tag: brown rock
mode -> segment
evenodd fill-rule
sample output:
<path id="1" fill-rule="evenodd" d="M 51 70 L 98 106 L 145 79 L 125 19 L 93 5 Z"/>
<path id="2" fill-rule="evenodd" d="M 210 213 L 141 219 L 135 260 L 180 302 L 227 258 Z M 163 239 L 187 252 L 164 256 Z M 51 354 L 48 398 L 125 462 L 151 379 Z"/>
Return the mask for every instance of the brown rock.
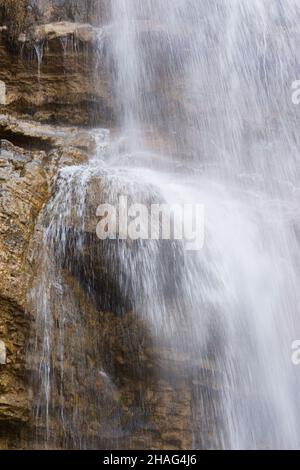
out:
<path id="1" fill-rule="evenodd" d="M 62 127 L 46 125 L 42 125 L 37 122 L 21 120 L 7 115 L 0 115 L 0 133 L 4 136 L 20 141 L 24 144 L 31 147 L 40 146 L 47 148 L 52 147 L 74 147 L 90 153 L 94 152 L 96 148 L 96 144 L 95 140 L 91 134 L 73 127 Z"/>
<path id="2" fill-rule="evenodd" d="M 63 38 L 72 37 L 84 43 L 84 42 L 88 43 L 97 41 L 100 28 L 96 28 L 89 24 L 85 24 L 70 22 L 55 22 L 57 23 L 52 23 L 40 25 L 33 27 L 29 32 L 28 37 L 22 33 L 19 37 L 19 41 L 23 43 L 27 41 L 37 41 L 35 42 L 50 41 L 56 39 Z"/>
<path id="3" fill-rule="evenodd" d="M 94 74 L 98 53 L 96 45 L 92 45 L 90 37 L 96 38 L 95 28 L 88 25 L 78 25 L 76 30 L 64 23 L 64 28 L 61 32 L 58 27 L 39 26 L 36 35 L 50 34 L 45 40 L 29 39 L 28 32 L 21 32 L 18 44 L 12 48 L 9 39 L 9 31 L 3 30 L 0 34 L 0 80 L 5 88 L 5 102 L 3 93 L 0 102 L 0 112 L 25 114 L 29 111 L 31 115 L 37 120 L 49 123 L 53 122 L 65 124 L 82 125 L 111 122 L 113 118 L 110 80 L 107 67 L 102 67 Z M 72 34 L 64 34 L 72 30 Z"/>
<path id="4" fill-rule="evenodd" d="M 30 334 L 32 317 L 27 313 L 25 308 L 29 279 L 29 265 L 25 266 L 25 256 L 40 210 L 50 195 L 51 180 L 55 175 L 60 165 L 60 160 L 71 162 L 72 154 L 76 162 L 80 157 L 80 150 L 70 149 L 53 151 L 49 156 L 43 151 L 30 152 L 14 146 L 9 142 L 2 140 L 0 148 L 0 347 L 0 448 L 22 447 L 25 443 L 21 444 L 23 429 L 26 440 L 30 438 L 30 424 L 32 416 L 32 396 L 26 366 L 26 355 Z"/>

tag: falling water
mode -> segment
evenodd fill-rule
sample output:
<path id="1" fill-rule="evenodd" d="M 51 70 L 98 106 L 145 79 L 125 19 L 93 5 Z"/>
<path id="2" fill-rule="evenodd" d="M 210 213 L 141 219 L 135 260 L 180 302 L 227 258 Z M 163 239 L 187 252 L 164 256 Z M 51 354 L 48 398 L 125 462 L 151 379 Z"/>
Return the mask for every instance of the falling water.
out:
<path id="1" fill-rule="evenodd" d="M 171 345 L 175 354 L 187 351 L 192 362 L 185 364 L 190 375 L 210 357 L 222 375 L 217 407 L 222 423 L 212 425 L 216 446 L 226 448 L 300 448 L 298 390 L 299 376 L 291 360 L 291 345 L 299 330 L 300 281 L 298 213 L 300 189 L 298 145 L 299 111 L 293 103 L 291 86 L 300 70 L 298 58 L 300 11 L 297 0 L 112 0 L 111 5 L 110 40 L 107 48 L 112 65 L 115 108 L 118 121 L 118 136 L 110 139 L 106 133 L 101 135 L 98 155 L 87 164 L 62 170 L 57 180 L 55 194 L 45 211 L 40 274 L 33 298 L 37 311 L 37 349 L 39 357 L 37 416 L 47 421 L 48 440 L 54 411 L 60 414 L 63 426 L 72 430 L 69 445 L 84 447 L 103 446 L 101 436 L 86 441 L 79 408 L 74 405 L 71 413 L 65 407 L 65 363 L 77 359 L 86 363 L 85 324 L 90 312 L 65 287 L 66 272 L 74 275 L 98 309 L 122 315 L 128 311 L 135 311 L 144 319 L 154 343 Z M 189 253 L 182 242 L 137 241 L 133 246 L 124 242 L 100 242 L 95 236 L 97 205 L 101 202 L 117 204 L 119 194 L 126 194 L 131 202 L 197 203 L 205 206 L 205 243 L 202 250 Z M 88 392 L 96 385 L 101 359 L 77 395 L 91 397 L 93 420 L 103 419 L 103 404 L 97 395 Z M 209 408 L 210 394 L 206 397 L 194 379 L 194 415 L 200 406 Z M 190 422 L 194 447 L 204 447 L 199 424 Z M 67 324 L 72 346 L 78 353 L 75 359 L 64 349 Z M 92 341 L 96 356 L 101 327 L 99 323 Z M 85 365 L 79 368 L 79 381 L 86 381 Z M 56 321 L 60 325 L 58 337 L 53 334 Z M 103 272 L 98 273 L 95 260 L 103 266 Z M 120 424 L 116 418 L 115 433 Z"/>
<path id="2" fill-rule="evenodd" d="M 38 84 L 40 84 L 41 74 L 41 69 L 43 60 L 44 50 L 44 43 L 42 42 L 38 43 L 35 43 L 33 47 L 35 52 L 37 63 L 37 72 Z"/>

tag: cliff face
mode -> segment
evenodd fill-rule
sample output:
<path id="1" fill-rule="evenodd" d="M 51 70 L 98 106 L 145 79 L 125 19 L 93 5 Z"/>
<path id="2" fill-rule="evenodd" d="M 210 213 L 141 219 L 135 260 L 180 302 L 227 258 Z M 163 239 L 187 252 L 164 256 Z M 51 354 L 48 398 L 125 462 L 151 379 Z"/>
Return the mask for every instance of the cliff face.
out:
<path id="1" fill-rule="evenodd" d="M 26 309 L 26 305 L 29 285 L 30 271 L 26 253 L 28 249 L 29 242 L 35 230 L 35 222 L 42 207 L 51 194 L 51 181 L 61 161 L 77 162 L 78 154 L 75 149 L 56 150 L 51 152 L 39 151 L 27 151 L 13 145 L 6 140 L 1 140 L 0 159 L 0 178 L 1 182 L 0 197 L 0 271 L 1 275 L 0 288 L 0 338 L 1 342 L 0 373 L 0 448 L 17 448 L 23 446 L 22 434 L 25 433 L 24 444 L 28 446 L 29 434 L 32 430 L 32 394 L 30 388 L 30 373 L 26 366 L 26 352 L 29 342 L 33 319 L 30 313 Z"/>
<path id="2" fill-rule="evenodd" d="M 84 127 L 101 125 L 112 127 L 115 119 L 112 92 L 111 65 L 106 61 L 105 48 L 107 44 L 103 32 L 99 35 L 98 25 L 107 22 L 108 0 L 44 0 L 0 1 L 0 295 L 0 448 L 35 448 L 44 446 L 45 421 L 33 415 L 37 368 L 29 346 L 37 312 L 31 310 L 28 295 L 34 282 L 38 282 L 39 262 L 37 258 L 43 226 L 43 209 L 55 190 L 55 182 L 59 169 L 66 165 L 83 163 L 95 151 L 95 139 Z M 74 419 L 68 429 L 62 429 L 58 409 L 52 412 L 49 425 L 48 447 L 64 448 L 79 445 L 73 430 L 79 426 L 90 447 L 119 448 L 187 449 L 194 446 L 209 447 L 215 445 L 214 424 L 207 420 L 206 406 L 215 407 L 213 402 L 194 408 L 196 388 L 206 394 L 209 385 L 218 400 L 218 372 L 209 360 L 200 365 L 196 363 L 191 374 L 188 365 L 196 359 L 153 342 L 147 327 L 136 311 L 120 316 L 113 312 L 102 312 L 71 270 L 62 269 L 64 283 L 80 310 L 85 312 L 85 322 L 80 343 L 76 339 L 77 331 L 71 323 L 66 326 L 66 354 L 64 360 L 65 413 Z M 61 361 L 58 357 L 55 363 L 54 395 L 59 392 Z M 55 324 L 54 337 L 59 335 L 58 313 L 53 305 Z M 197 425 L 201 430 L 201 438 L 195 438 Z M 193 420 L 195 424 L 194 435 L 190 425 Z M 160 146 L 158 135 L 155 142 L 151 144 Z M 97 400 L 97 416 L 93 405 Z M 74 406 L 79 414 L 74 418 Z M 87 392 L 86 383 L 92 384 Z M 103 48 L 97 47 L 101 39 Z"/>
<path id="3" fill-rule="evenodd" d="M 28 5 L 28 9 L 33 16 L 43 22 L 62 21 L 66 20 L 75 22 L 88 23 L 93 23 L 97 25 L 106 19 L 109 5 L 109 0 L 103 0 L 99 2 L 98 0 L 29 0 Z"/>
<path id="4" fill-rule="evenodd" d="M 0 206 L 1 216 L 0 229 L 1 233 L 0 250 L 0 270 L 1 274 L 0 293 L 0 336 L 6 356 L 0 366 L 0 448 L 13 447 L 18 446 L 16 436 L 19 436 L 30 415 L 30 407 L 25 365 L 25 351 L 29 336 L 30 321 L 25 312 L 26 284 L 24 280 L 24 254 L 33 229 L 35 219 L 48 193 L 48 184 L 42 161 L 45 155 L 41 153 L 29 154 L 2 140 L 0 153 L 1 179 Z"/>
<path id="5" fill-rule="evenodd" d="M 68 23 L 49 24 L 47 29 L 42 26 L 37 26 L 20 34 L 13 45 L 10 38 L 9 30 L 0 29 L 0 61 L 1 65 L 0 78 L 0 112 L 23 115 L 42 122 L 66 123 L 82 125 L 93 125 L 101 123 L 110 123 L 113 117 L 110 93 L 110 85 L 106 68 L 99 67 L 99 74 L 95 75 L 97 56 L 95 52 L 96 33 L 90 26 L 80 27 L 79 23 Z"/>
<path id="6" fill-rule="evenodd" d="M 90 37 L 75 42 L 72 30 L 64 35 L 63 25 L 57 36 L 52 38 L 45 37 L 38 41 L 33 36 L 33 31 L 44 22 L 66 19 L 87 22 L 93 14 L 92 2 L 75 2 L 13 1 L 0 2 L 0 134 L 1 141 L 0 154 L 0 327 L 0 448 L 34 448 L 33 438 L 35 423 L 33 416 L 32 371 L 28 367 L 28 351 L 34 317 L 26 307 L 31 276 L 31 263 L 36 253 L 28 253 L 30 241 L 36 230 L 36 224 L 40 211 L 50 197 L 55 176 L 60 166 L 84 161 L 87 157 L 85 152 L 92 153 L 95 147 L 94 139 L 83 130 L 65 125 L 87 124 L 94 120 L 106 120 L 111 118 L 105 79 L 100 83 L 96 81 L 92 71 L 94 58 Z M 46 121 L 65 124 L 59 128 L 41 124 Z M 99 117 L 94 118 L 94 109 L 99 109 Z"/>
<path id="7" fill-rule="evenodd" d="M 109 0 L 77 0 L 0 0 L 0 18 L 1 22 L 6 22 L 10 28 L 10 34 L 13 36 L 34 24 L 51 22 L 68 21 L 86 23 L 93 23 L 98 24 L 106 19 L 109 11 Z"/>

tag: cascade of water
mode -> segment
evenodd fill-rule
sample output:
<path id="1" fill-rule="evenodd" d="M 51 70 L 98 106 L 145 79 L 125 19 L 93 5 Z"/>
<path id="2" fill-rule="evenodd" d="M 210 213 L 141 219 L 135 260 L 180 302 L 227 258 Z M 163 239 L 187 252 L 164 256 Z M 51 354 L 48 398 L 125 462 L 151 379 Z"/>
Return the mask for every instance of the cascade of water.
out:
<path id="1" fill-rule="evenodd" d="M 40 83 L 41 73 L 41 68 L 43 59 L 44 51 L 44 43 L 42 42 L 38 42 L 40 43 L 35 43 L 33 47 L 35 52 L 38 66 L 38 70 L 37 74 L 38 78 L 38 83 Z"/>
<path id="2" fill-rule="evenodd" d="M 218 411 L 222 418 L 222 425 L 213 427 L 218 446 L 233 448 L 299 448 L 299 407 L 297 403 L 298 374 L 291 362 L 291 345 L 299 325 L 299 242 L 297 238 L 297 208 L 299 201 L 298 112 L 291 100 L 291 84 L 299 70 L 297 33 L 300 16 L 300 8 L 295 0 L 227 0 L 113 0 L 111 4 L 111 52 L 114 72 L 114 95 L 123 136 L 106 151 L 105 158 L 94 159 L 87 165 L 63 170 L 57 182 L 58 190 L 45 213 L 46 229 L 43 251 L 42 275 L 34 302 L 39 313 L 37 321 L 42 344 L 40 362 L 40 382 L 42 386 L 42 413 L 49 417 L 49 408 L 57 406 L 53 373 L 55 354 L 63 356 L 64 333 L 63 325 L 72 321 L 77 325 L 78 335 L 73 334 L 73 343 L 80 342 L 80 349 L 85 356 L 85 344 L 82 338 L 85 325 L 84 315 L 71 294 L 64 292 L 64 280 L 58 278 L 61 269 L 75 276 L 101 310 L 115 309 L 120 314 L 132 309 L 142 315 L 155 342 L 171 345 L 178 352 L 189 352 L 191 359 L 190 370 L 211 356 L 222 374 Z M 183 243 L 137 242 L 133 248 L 124 243 L 104 244 L 95 240 L 95 209 L 97 203 L 106 202 L 116 205 L 120 194 L 126 194 L 132 202 L 200 203 L 205 205 L 205 244 L 202 250 L 192 254 L 186 251 Z M 72 417 L 64 415 L 64 371 L 60 370 L 60 407 L 65 427 L 72 427 L 73 445 L 98 446 L 102 439 L 84 442 L 78 410 L 74 408 Z M 194 379 L 194 410 L 203 405 L 203 392 Z M 191 422 L 195 447 L 202 446 L 201 425 Z M 53 323 L 59 321 L 61 337 L 53 340 Z M 104 274 L 96 272 L 94 259 L 102 259 Z M 99 417 L 100 404 L 94 396 L 94 416 Z M 113 283 L 114 289 L 111 297 L 106 283 Z M 67 355 L 60 366 L 72 359 Z"/>

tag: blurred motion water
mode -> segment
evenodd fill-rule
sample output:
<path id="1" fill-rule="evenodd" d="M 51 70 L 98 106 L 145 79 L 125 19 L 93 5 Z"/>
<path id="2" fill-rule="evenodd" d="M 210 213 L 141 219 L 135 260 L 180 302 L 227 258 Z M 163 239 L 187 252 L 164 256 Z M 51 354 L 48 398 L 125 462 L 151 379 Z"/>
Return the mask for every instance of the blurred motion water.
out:
<path id="1" fill-rule="evenodd" d="M 70 300 L 57 280 L 62 260 L 67 259 L 68 270 L 75 272 L 71 262 L 84 268 L 78 277 L 85 278 L 88 292 L 96 298 L 100 309 L 134 310 L 145 318 L 154 341 L 171 344 L 175 351 L 188 351 L 193 359 L 190 368 L 211 354 L 222 375 L 218 409 L 223 424 L 212 426 L 218 448 L 300 448 L 299 375 L 291 360 L 291 344 L 300 329 L 299 172 L 299 144 L 300 114 L 292 99 L 292 82 L 299 78 L 300 4 L 294 0 L 112 0 L 110 7 L 111 40 L 107 50 L 113 73 L 113 86 L 119 134 L 103 147 L 103 138 L 99 140 L 99 153 L 88 164 L 62 170 L 58 179 L 56 193 L 45 212 L 46 226 L 43 249 L 46 254 L 38 289 L 33 296 L 39 312 L 38 330 L 44 339 L 40 362 L 41 405 L 47 417 L 51 403 L 51 338 L 53 326 L 53 298 L 49 296 L 49 279 L 56 280 L 56 295 L 68 310 Z M 98 294 L 104 288 L 95 281 L 94 264 L 82 255 L 88 245 L 86 235 L 93 232 L 91 208 L 96 209 L 95 201 L 116 204 L 120 194 L 125 194 L 134 202 L 152 202 L 205 204 L 205 245 L 201 251 L 191 253 L 185 250 L 183 242 L 169 243 L 138 241 L 133 248 L 124 243 L 105 245 L 105 258 L 100 248 L 91 258 L 107 259 L 109 275 L 119 293 L 114 306 L 112 298 Z M 76 446 L 98 446 L 80 439 L 80 423 L 73 419 Z M 201 447 L 201 427 L 191 422 L 195 447 Z M 204 405 L 201 388 L 195 391 L 193 408 Z M 72 309 L 80 331 L 83 327 Z"/>

